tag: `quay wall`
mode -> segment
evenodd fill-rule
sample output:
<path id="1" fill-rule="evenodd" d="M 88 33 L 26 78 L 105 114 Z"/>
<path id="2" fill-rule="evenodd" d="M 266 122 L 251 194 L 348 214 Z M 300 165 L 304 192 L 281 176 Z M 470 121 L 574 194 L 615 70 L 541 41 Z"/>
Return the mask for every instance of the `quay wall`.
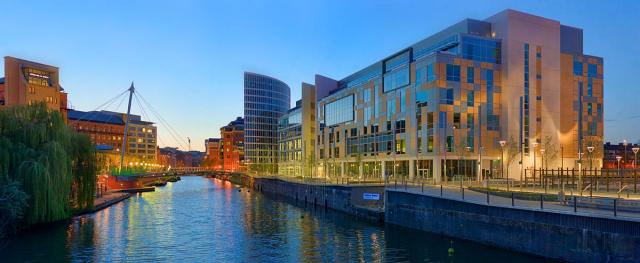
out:
<path id="1" fill-rule="evenodd" d="M 244 175 L 236 174 L 219 178 L 262 192 L 281 196 L 302 204 L 328 208 L 350 214 L 362 219 L 373 222 L 382 223 L 384 219 L 384 186 L 354 185 L 333 185 L 309 184 L 286 181 L 274 178 L 255 178 Z M 378 199 L 374 201 L 376 194 Z"/>
<path id="2" fill-rule="evenodd" d="M 399 191 L 386 190 L 385 222 L 420 230 L 473 241 L 485 244 L 559 260 L 574 262 L 640 262 L 640 223 L 636 221 L 629 221 L 613 218 L 588 216 L 577 214 L 563 213 L 472 203 L 463 201 Z"/>

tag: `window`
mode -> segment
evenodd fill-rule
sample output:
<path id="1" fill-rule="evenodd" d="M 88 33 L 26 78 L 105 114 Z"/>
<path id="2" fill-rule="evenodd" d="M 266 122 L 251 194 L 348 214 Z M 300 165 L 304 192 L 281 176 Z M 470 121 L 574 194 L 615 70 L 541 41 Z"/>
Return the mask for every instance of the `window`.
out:
<path id="1" fill-rule="evenodd" d="M 472 67 L 467 67 L 467 83 L 474 83 L 474 68 Z"/>
<path id="2" fill-rule="evenodd" d="M 467 106 L 472 107 L 474 106 L 474 91 L 472 90 L 468 91 L 467 92 Z"/>
<path id="3" fill-rule="evenodd" d="M 423 90 L 418 90 L 416 94 L 416 103 L 418 108 L 422 107 L 427 105 L 428 95 L 427 96 L 427 91 Z"/>
<path id="4" fill-rule="evenodd" d="M 460 66 L 458 65 L 447 64 L 446 67 L 446 80 L 449 81 L 460 81 Z"/>
<path id="5" fill-rule="evenodd" d="M 588 78 L 588 79 L 587 96 L 592 97 L 593 95 L 593 80 L 592 78 Z"/>
<path id="6" fill-rule="evenodd" d="M 405 140 L 403 139 L 398 139 L 396 142 L 396 154 L 402 154 L 406 153 L 406 147 Z"/>
<path id="7" fill-rule="evenodd" d="M 434 119 L 433 112 L 428 112 L 427 115 L 427 128 L 428 130 L 432 130 L 433 129 L 433 125 Z"/>
<path id="8" fill-rule="evenodd" d="M 428 64 L 427 67 L 427 82 L 430 82 L 436 79 L 436 77 L 434 69 L 434 65 L 432 64 Z"/>
<path id="9" fill-rule="evenodd" d="M 392 72 L 386 73 L 383 78 L 384 80 L 384 86 L 383 84 L 384 93 L 410 84 L 410 79 L 409 74 L 410 76 L 409 67 L 405 66 Z"/>
<path id="10" fill-rule="evenodd" d="M 425 78 L 425 72 L 427 70 L 423 67 L 417 67 L 415 73 L 416 73 L 416 77 L 415 82 L 416 87 L 418 87 L 424 82 Z"/>
<path id="11" fill-rule="evenodd" d="M 453 88 L 441 88 L 440 91 L 440 104 L 454 105 L 453 104 Z"/>
<path id="12" fill-rule="evenodd" d="M 396 99 L 392 96 L 389 97 L 391 97 L 387 102 L 387 118 L 390 119 L 395 113 L 396 108 L 395 103 Z"/>
<path id="13" fill-rule="evenodd" d="M 573 69 L 574 75 L 576 75 L 581 76 L 583 73 L 583 66 L 582 62 L 575 60 L 574 59 L 573 65 Z"/>
<path id="14" fill-rule="evenodd" d="M 588 77 L 597 77 L 597 65 L 595 64 L 588 64 Z"/>
<path id="15" fill-rule="evenodd" d="M 400 112 L 403 113 L 405 112 L 406 108 L 406 90 L 402 89 L 403 90 L 399 90 L 400 104 Z"/>
<path id="16" fill-rule="evenodd" d="M 429 152 L 433 152 L 434 141 L 434 137 L 432 136 L 428 136 L 427 141 L 427 151 Z"/>
<path id="17" fill-rule="evenodd" d="M 325 105 L 325 122 L 327 126 L 329 126 L 353 120 L 354 118 L 354 101 L 353 103 L 354 97 L 351 95 L 332 102 Z"/>
<path id="18" fill-rule="evenodd" d="M 446 127 L 447 117 L 447 112 L 441 111 L 439 114 L 439 128 L 444 129 Z"/>
<path id="19" fill-rule="evenodd" d="M 460 121 L 461 117 L 460 113 L 457 113 L 457 112 L 453 114 L 453 120 L 455 129 L 456 128 L 461 128 L 460 125 Z"/>
<path id="20" fill-rule="evenodd" d="M 395 133 L 404 133 L 406 131 L 405 124 L 405 120 L 397 120 L 395 126 Z"/>
<path id="21" fill-rule="evenodd" d="M 588 103 L 587 106 L 587 112 L 590 117 L 592 114 L 592 103 Z"/>
<path id="22" fill-rule="evenodd" d="M 449 134 L 446 138 L 446 151 L 448 152 L 452 152 L 454 143 L 454 137 L 450 135 Z"/>

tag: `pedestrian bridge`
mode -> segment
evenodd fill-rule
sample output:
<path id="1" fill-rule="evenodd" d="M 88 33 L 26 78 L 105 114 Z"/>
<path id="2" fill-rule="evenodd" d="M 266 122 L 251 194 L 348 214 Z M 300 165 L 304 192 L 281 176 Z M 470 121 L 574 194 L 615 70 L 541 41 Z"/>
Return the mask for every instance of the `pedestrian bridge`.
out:
<path id="1" fill-rule="evenodd" d="M 206 167 L 172 167 L 166 172 L 174 172 L 180 174 L 198 173 L 207 172 L 223 172 L 222 170 Z"/>

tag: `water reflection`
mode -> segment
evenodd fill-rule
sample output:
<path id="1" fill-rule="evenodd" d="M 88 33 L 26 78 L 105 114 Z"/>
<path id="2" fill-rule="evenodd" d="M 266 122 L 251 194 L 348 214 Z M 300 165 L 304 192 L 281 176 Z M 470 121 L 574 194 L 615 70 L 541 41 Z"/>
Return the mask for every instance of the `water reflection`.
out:
<path id="1" fill-rule="evenodd" d="M 182 181 L 158 188 L 156 192 L 140 194 L 95 214 L 82 216 L 60 224 L 28 233 L 12 240 L 0 250 L 1 262 L 85 262 L 89 261 L 102 262 L 125 261 L 129 262 L 156 261 L 191 262 L 410 262 L 535 262 L 539 259 L 476 244 L 457 240 L 453 242 L 456 252 L 452 257 L 447 252 L 452 239 L 392 226 L 381 227 L 361 222 L 349 216 L 302 204 L 238 188 L 228 182 L 198 177 L 184 177 Z"/>

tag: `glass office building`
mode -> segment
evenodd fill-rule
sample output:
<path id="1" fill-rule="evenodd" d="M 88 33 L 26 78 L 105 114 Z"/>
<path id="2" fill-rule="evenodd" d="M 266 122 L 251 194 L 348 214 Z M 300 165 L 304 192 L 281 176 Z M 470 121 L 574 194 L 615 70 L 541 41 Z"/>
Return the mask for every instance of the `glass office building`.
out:
<path id="1" fill-rule="evenodd" d="M 315 84 L 318 90 L 328 90 L 327 94 L 318 95 L 316 153 L 320 175 L 331 177 L 381 178 L 391 176 L 423 177 L 438 181 L 459 180 L 479 180 L 488 177 L 522 179 L 522 169 L 540 168 L 544 157 L 545 168 L 572 167 L 578 163 L 576 156 L 590 143 L 597 146 L 602 139 L 603 58 L 582 54 L 582 30 L 564 25 L 557 21 L 512 10 L 506 10 L 484 20 L 466 19 L 395 53 L 343 79 Z M 506 141 L 510 152 L 506 159 L 502 159 L 500 141 Z M 502 171 L 501 162 L 506 166 Z M 560 153 L 562 144 L 564 155 Z"/>
<path id="2" fill-rule="evenodd" d="M 277 79 L 267 76 L 255 73 L 245 72 L 244 77 L 244 105 L 245 125 L 244 129 L 245 133 L 245 164 L 249 172 L 266 173 L 276 173 L 278 168 L 277 166 L 278 158 L 278 119 L 289 110 L 290 104 L 290 87 L 283 82 Z"/>

